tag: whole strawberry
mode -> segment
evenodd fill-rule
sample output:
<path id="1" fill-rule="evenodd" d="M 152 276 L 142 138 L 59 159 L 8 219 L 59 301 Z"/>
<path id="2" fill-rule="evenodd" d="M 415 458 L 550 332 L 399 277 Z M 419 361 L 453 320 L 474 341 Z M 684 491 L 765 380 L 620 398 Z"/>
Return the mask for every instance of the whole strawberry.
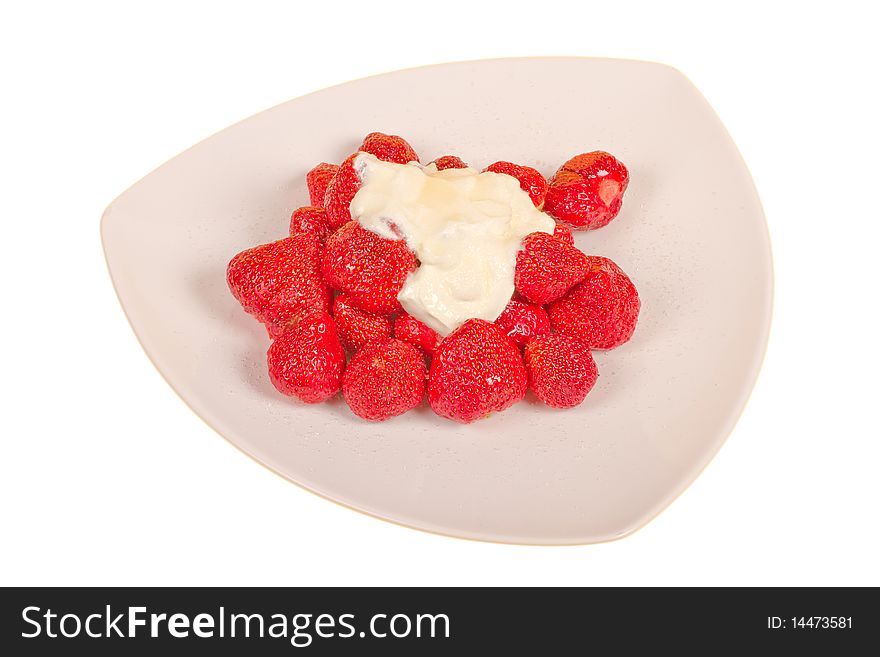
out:
<path id="1" fill-rule="evenodd" d="M 640 300 L 636 289 L 629 277 L 609 258 L 588 255 L 588 272 L 583 281 L 574 287 L 563 297 L 549 304 L 547 308 L 552 327 L 560 333 L 581 338 L 591 349 L 611 349 L 629 341 L 635 329 L 640 309 Z"/>
<path id="2" fill-rule="evenodd" d="M 344 160 L 327 186 L 323 203 L 326 213 L 327 220 L 331 231 L 337 229 L 351 219 L 350 204 L 361 185 L 360 177 L 354 167 L 354 162 L 357 152 Z"/>
<path id="3" fill-rule="evenodd" d="M 345 354 L 337 333 L 334 321 L 326 312 L 318 312 L 305 317 L 296 326 L 289 328 L 276 338 L 268 350 L 267 356 L 270 379 L 275 387 L 283 394 L 296 397 L 307 403 L 319 403 L 333 396 L 340 389 L 345 362 Z"/>
<path id="4" fill-rule="evenodd" d="M 426 368 L 423 356 L 416 347 L 396 339 L 390 339 L 385 341 L 367 345 L 353 356 L 343 376 L 342 387 L 344 398 L 354 413 L 362 418 L 373 421 L 382 421 L 405 412 L 419 405 L 425 395 Z"/>
<path id="5" fill-rule="evenodd" d="M 550 323 L 548 315 L 542 306 L 515 299 L 512 299 L 502 313 L 495 321 L 505 334 L 509 336 L 520 347 L 524 347 L 532 338 L 550 333 Z"/>
<path id="6" fill-rule="evenodd" d="M 543 206 L 548 187 L 548 183 L 544 177 L 540 172 L 533 168 L 505 161 L 498 161 L 486 167 L 485 171 L 509 175 L 515 178 L 519 181 L 521 189 L 528 193 L 535 206 L 540 209 Z"/>
<path id="7" fill-rule="evenodd" d="M 497 325 L 480 319 L 470 319 L 444 339 L 435 351 L 429 372 L 428 399 L 431 407 L 438 415 L 464 423 L 469 423 L 505 409 L 523 398 L 527 387 L 527 376 L 518 347 Z"/>
<path id="8" fill-rule="evenodd" d="M 307 173 L 306 179 L 310 198 L 310 205 L 318 207 L 323 207 L 326 190 L 339 168 L 339 165 L 321 162 Z"/>
<path id="9" fill-rule="evenodd" d="M 384 341 L 392 336 L 392 321 L 388 317 L 362 310 L 353 304 L 346 293 L 341 293 L 334 299 L 332 314 L 335 320 L 340 338 L 344 346 L 351 351 L 357 351 L 369 343 Z"/>
<path id="10" fill-rule="evenodd" d="M 556 333 L 544 335 L 533 339 L 526 345 L 524 355 L 530 386 L 538 398 L 551 407 L 563 409 L 572 407 L 581 403 L 594 386 L 598 376 L 598 372 L 588 344 L 579 338 Z"/>
<path id="11" fill-rule="evenodd" d="M 410 272 L 416 268 L 416 259 L 403 240 L 387 240 L 364 228 L 355 221 L 351 221 L 332 234 L 327 241 L 322 264 L 322 270 L 325 280 L 334 288 L 346 292 L 354 304 L 366 311 L 381 314 L 393 313 L 402 310 L 396 297 Z"/>
<path id="12" fill-rule="evenodd" d="M 430 164 L 434 164 L 438 171 L 449 169 L 461 169 L 469 167 L 461 158 L 451 155 L 446 155 L 435 159 Z"/>
<path id="13" fill-rule="evenodd" d="M 544 210 L 556 219 L 567 223 L 577 229 L 589 230 L 603 227 L 616 217 L 620 210 L 623 196 L 629 181 L 629 175 L 625 166 L 611 154 L 601 151 L 596 151 L 576 156 L 564 163 L 550 180 L 546 196 Z"/>
<path id="14" fill-rule="evenodd" d="M 389 135 L 379 132 L 374 132 L 367 135 L 360 147 L 359 151 L 370 153 L 380 160 L 402 164 L 420 161 L 414 150 L 406 140 L 396 135 Z"/>
<path id="15" fill-rule="evenodd" d="M 517 291 L 529 301 L 542 305 L 559 298 L 587 275 L 587 256 L 575 247 L 566 243 L 547 233 L 535 232 L 524 237 L 521 250 L 517 253 L 514 283 Z"/>
<path id="16" fill-rule="evenodd" d="M 417 347 L 427 356 L 433 355 L 436 347 L 440 340 L 439 335 L 432 329 L 414 317 L 403 311 L 396 319 L 394 325 L 394 337 Z"/>
<path id="17" fill-rule="evenodd" d="M 227 268 L 227 283 L 233 295 L 241 304 L 244 310 L 266 325 L 271 335 L 277 335 L 290 324 L 315 311 L 328 311 L 330 306 L 330 292 L 320 273 L 321 247 L 315 235 L 304 233 L 245 250 L 233 257 Z"/>
<path id="18" fill-rule="evenodd" d="M 331 232 L 326 215 L 326 211 L 320 207 L 308 206 L 296 209 L 292 214 L 290 221 L 289 231 L 291 236 L 301 233 L 310 233 L 316 236 L 322 245 Z"/>

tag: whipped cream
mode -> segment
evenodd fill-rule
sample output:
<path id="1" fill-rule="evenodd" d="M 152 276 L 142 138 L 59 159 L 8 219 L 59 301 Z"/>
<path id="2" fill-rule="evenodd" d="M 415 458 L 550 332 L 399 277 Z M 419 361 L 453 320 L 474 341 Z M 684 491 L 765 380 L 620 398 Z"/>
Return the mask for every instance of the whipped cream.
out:
<path id="1" fill-rule="evenodd" d="M 433 165 L 423 167 L 415 162 L 403 165 L 381 161 L 371 154 L 360 153 L 353 163 L 363 184 L 350 204 L 351 215 L 365 228 L 387 239 L 404 239 L 422 264 L 409 276 L 397 297 L 405 310 L 443 336 L 448 335 L 468 319 L 477 318 L 493 321 L 503 312 L 513 293 L 516 255 L 525 236 L 534 232 L 553 233 L 555 221 L 535 208 L 529 196 L 512 176 L 490 172 L 481 173 L 472 168 L 439 170 Z"/>

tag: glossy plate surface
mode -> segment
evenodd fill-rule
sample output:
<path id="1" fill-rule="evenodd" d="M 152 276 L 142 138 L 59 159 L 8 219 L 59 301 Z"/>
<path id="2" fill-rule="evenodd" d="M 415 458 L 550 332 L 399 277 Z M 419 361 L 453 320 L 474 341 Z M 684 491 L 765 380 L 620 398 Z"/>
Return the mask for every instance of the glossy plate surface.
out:
<path id="1" fill-rule="evenodd" d="M 101 226 L 106 255 L 118 296 L 147 354 L 181 397 L 220 434 L 271 469 L 308 489 L 361 511 L 418 528 L 456 536 L 496 541 L 547 544 L 586 543 L 618 538 L 643 525 L 687 487 L 720 448 L 743 409 L 759 370 L 768 335 L 772 298 L 772 264 L 765 220 L 750 175 L 724 127 L 694 86 L 676 70 L 654 63 L 580 58 L 538 58 L 465 62 L 401 71 L 344 84 L 285 103 L 228 128 L 179 155 L 126 191 L 108 207 Z M 285 236 L 291 209 L 309 203 L 304 174 L 318 161 L 341 161 L 373 130 L 405 135 L 425 162 L 451 152 L 480 168 L 500 158 L 531 165 L 548 175 L 571 154 L 597 149 L 610 150 L 629 166 L 631 181 L 620 216 L 605 229 L 576 235 L 580 249 L 612 258 L 632 277 L 642 297 L 642 318 L 632 341 L 615 351 L 597 353 L 600 381 L 583 406 L 560 413 L 530 401 L 467 427 L 437 418 L 425 407 L 385 423 L 371 424 L 352 416 L 341 399 L 311 407 L 277 395 L 265 373 L 265 330 L 242 311 L 225 287 L 225 264 L 239 250 Z"/>

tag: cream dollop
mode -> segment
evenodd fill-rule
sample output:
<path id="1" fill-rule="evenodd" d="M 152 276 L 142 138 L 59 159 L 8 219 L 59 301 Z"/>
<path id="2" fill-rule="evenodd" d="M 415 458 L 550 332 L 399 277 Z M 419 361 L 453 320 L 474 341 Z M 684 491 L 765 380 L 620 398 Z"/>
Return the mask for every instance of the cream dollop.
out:
<path id="1" fill-rule="evenodd" d="M 509 175 L 490 172 L 481 173 L 472 168 L 438 170 L 433 164 L 424 167 L 414 162 L 405 165 L 381 161 L 371 154 L 360 153 L 354 163 L 362 184 L 350 205 L 351 214 L 364 228 L 388 239 L 404 239 L 422 264 L 409 276 L 397 297 L 405 310 L 443 336 L 447 335 L 471 317 L 494 321 L 502 312 L 513 294 L 516 255 L 525 236 L 534 232 L 553 233 L 555 221 L 535 208 L 528 194 L 521 189 L 517 180 Z"/>

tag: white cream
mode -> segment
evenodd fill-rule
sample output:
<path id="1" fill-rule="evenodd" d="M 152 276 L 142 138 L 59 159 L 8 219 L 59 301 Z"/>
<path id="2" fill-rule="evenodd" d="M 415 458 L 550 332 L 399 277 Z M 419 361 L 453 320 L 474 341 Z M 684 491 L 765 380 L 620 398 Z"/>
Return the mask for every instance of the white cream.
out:
<path id="1" fill-rule="evenodd" d="M 555 223 L 552 218 L 535 208 L 528 194 L 521 189 L 517 180 L 509 175 L 489 172 L 480 173 L 472 168 L 439 170 L 433 165 L 423 167 L 414 162 L 404 165 L 381 161 L 372 155 L 362 152 L 353 163 L 363 183 L 350 205 L 351 215 L 366 229 L 388 239 L 403 238 L 421 262 L 420 267 L 408 277 L 398 297 L 405 310 L 445 337 L 468 319 L 477 318 L 493 321 L 502 313 L 514 291 L 515 260 L 523 238 L 533 232 L 553 233 Z"/>

